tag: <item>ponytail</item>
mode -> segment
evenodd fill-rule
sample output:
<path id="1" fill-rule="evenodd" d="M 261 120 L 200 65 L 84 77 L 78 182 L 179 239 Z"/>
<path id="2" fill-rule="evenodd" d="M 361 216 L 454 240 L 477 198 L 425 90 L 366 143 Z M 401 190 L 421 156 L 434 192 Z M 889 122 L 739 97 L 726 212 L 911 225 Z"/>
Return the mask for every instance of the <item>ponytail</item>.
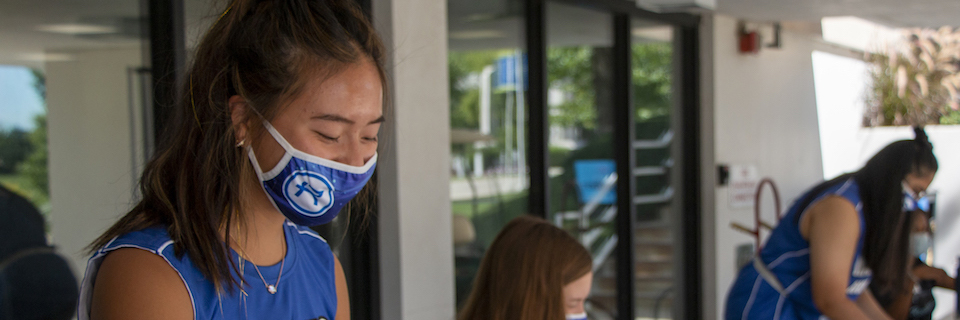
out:
<path id="1" fill-rule="evenodd" d="M 220 233 L 224 229 L 229 239 L 231 221 L 240 211 L 240 185 L 253 169 L 242 149 L 235 147 L 237 139 L 227 102 L 232 95 L 242 96 L 254 110 L 269 120 L 286 101 L 299 93 L 306 81 L 321 73 L 332 74 L 345 65 L 368 59 L 378 68 L 385 91 L 383 46 L 372 26 L 353 0 L 234 0 L 229 3 L 199 43 L 179 101 L 174 107 L 174 117 L 157 152 L 148 162 L 140 180 L 141 201 L 89 246 L 91 252 L 101 248 L 116 236 L 154 226 L 165 226 L 177 255 L 187 254 L 198 270 L 218 288 L 235 288 L 239 283 L 232 274 L 239 274 Z M 263 128 L 250 127 L 251 136 Z M 369 193 L 369 184 L 361 193 Z"/>

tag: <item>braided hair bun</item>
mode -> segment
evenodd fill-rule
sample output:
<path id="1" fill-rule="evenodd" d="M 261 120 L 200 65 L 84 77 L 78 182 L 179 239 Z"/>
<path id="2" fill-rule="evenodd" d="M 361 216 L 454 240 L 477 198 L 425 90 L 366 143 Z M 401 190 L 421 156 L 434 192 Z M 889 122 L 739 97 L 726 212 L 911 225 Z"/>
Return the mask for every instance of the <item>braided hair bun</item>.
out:
<path id="1" fill-rule="evenodd" d="M 913 140 L 923 148 L 931 150 L 933 149 L 933 147 L 929 140 L 928 136 L 925 131 L 923 127 L 919 126 L 913 126 L 913 130 L 915 134 L 915 139 Z"/>

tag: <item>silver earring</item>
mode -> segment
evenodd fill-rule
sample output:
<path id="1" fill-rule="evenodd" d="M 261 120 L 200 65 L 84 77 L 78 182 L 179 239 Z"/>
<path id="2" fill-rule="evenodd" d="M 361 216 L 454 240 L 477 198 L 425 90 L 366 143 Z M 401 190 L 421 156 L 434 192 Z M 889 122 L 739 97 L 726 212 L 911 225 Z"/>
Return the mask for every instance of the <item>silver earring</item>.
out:
<path id="1" fill-rule="evenodd" d="M 245 142 L 245 140 L 240 140 L 236 145 L 236 147 L 243 147 Z"/>

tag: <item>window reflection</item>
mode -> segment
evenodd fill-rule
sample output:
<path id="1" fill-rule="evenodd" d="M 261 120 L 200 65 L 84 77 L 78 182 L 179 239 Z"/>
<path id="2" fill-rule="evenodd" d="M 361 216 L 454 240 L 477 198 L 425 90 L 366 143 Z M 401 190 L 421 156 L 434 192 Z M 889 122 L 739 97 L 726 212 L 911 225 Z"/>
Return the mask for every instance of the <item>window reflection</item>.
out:
<path id="1" fill-rule="evenodd" d="M 450 0 L 448 4 L 449 21 L 448 58 L 450 87 L 451 173 L 450 187 L 454 228 L 454 243 L 457 302 L 458 308 L 471 292 L 473 279 L 485 251 L 501 228 L 514 217 L 527 213 L 528 168 L 526 162 L 527 72 L 523 36 L 522 2 L 516 1 L 468 1 Z"/>

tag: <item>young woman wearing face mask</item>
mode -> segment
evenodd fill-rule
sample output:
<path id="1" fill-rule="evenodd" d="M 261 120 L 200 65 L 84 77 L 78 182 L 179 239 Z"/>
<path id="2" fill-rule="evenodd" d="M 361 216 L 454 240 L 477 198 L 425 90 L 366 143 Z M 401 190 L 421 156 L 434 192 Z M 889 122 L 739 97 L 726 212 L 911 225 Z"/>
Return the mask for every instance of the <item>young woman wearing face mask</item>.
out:
<path id="1" fill-rule="evenodd" d="M 936 286 L 948 289 L 955 290 L 955 280 L 947 274 L 944 270 L 927 265 L 923 260 L 931 247 L 931 231 L 928 217 L 929 213 L 929 202 L 921 195 L 914 195 L 906 194 L 905 199 L 905 210 L 910 216 L 911 225 L 910 256 L 910 274 L 905 280 L 905 287 L 912 289 L 893 296 L 886 296 L 880 293 L 874 292 L 878 301 L 892 318 L 898 320 L 931 320 L 935 304 L 932 293 L 932 288 Z M 876 291 L 875 286 L 871 286 L 871 291 Z"/>
<path id="2" fill-rule="evenodd" d="M 201 40 L 165 141 L 142 174 L 140 188 L 142 200 L 94 242 L 79 301 L 79 319 L 349 319 L 349 301 L 342 267 L 325 240 L 306 227 L 330 222 L 356 195 L 366 193 L 365 185 L 373 173 L 377 159 L 377 134 L 383 118 L 384 59 L 381 41 L 352 0 L 290 0 L 276 1 L 234 0 Z"/>
<path id="3" fill-rule="evenodd" d="M 903 212 L 903 193 L 918 194 L 924 192 L 934 178 L 938 165 L 925 132 L 920 128 L 915 128 L 916 139 L 893 142 L 877 153 L 860 170 L 817 185 L 798 199 L 773 231 L 758 256 L 741 270 L 727 297 L 725 319 L 819 319 L 823 316 L 832 319 L 890 319 L 867 288 L 873 282 L 882 293 L 898 294 L 907 290 L 903 283 L 909 246 L 909 224 Z"/>
<path id="4" fill-rule="evenodd" d="M 458 316 L 458 320 L 525 320 L 529 319 L 558 320 L 587 320 L 584 305 L 592 284 L 592 259 L 588 251 L 572 236 L 542 219 L 523 215 L 511 221 L 499 233 L 483 258 L 470 295 Z"/>

